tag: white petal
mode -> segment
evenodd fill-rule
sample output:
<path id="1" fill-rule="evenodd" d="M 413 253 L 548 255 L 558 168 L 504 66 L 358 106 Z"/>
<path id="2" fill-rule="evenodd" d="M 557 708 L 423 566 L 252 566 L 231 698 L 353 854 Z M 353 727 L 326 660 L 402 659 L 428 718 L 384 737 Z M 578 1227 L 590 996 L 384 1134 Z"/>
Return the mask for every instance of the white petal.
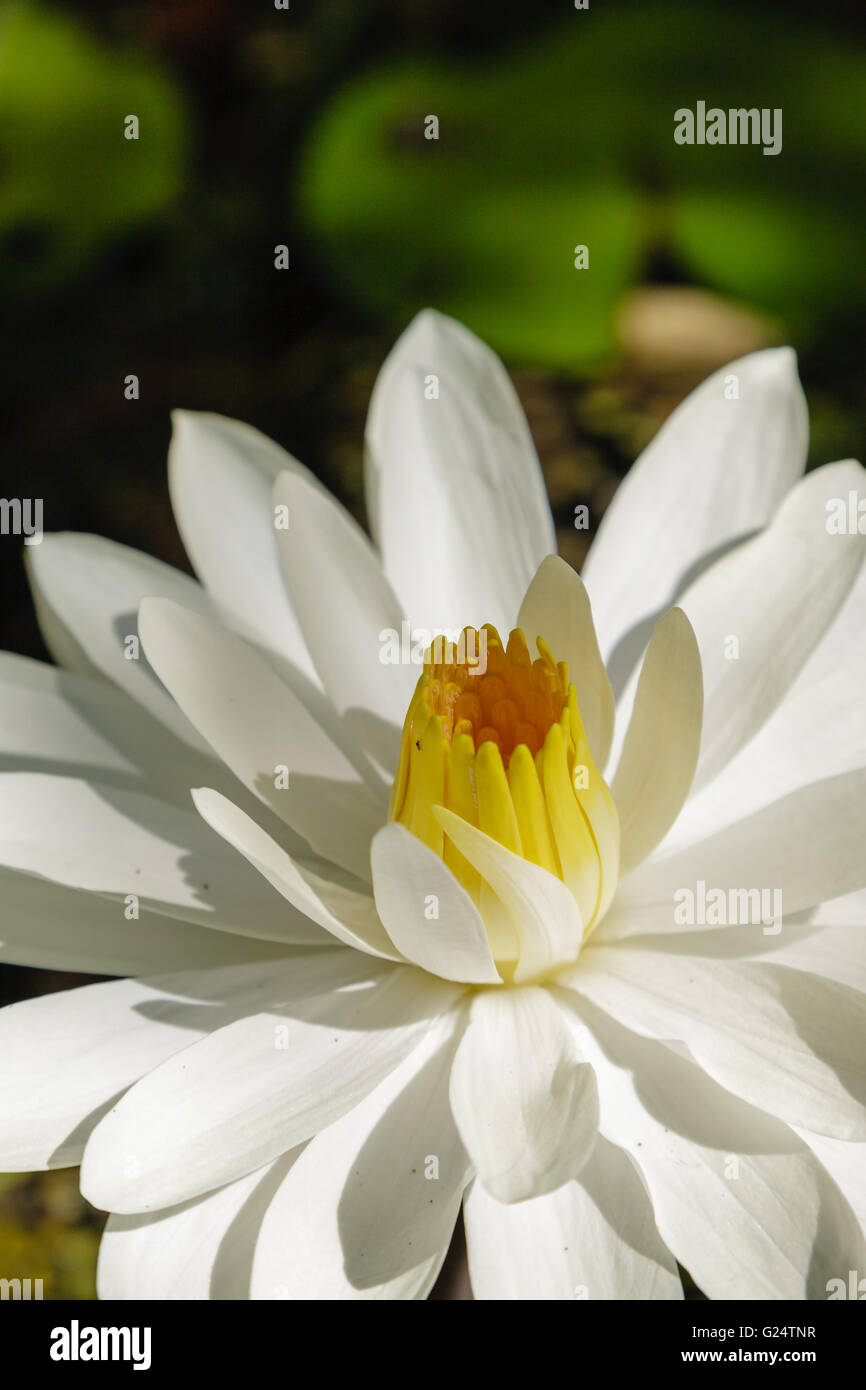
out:
<path id="1" fill-rule="evenodd" d="M 847 1142 L 812 1133 L 798 1128 L 797 1133 L 809 1147 L 849 1203 L 861 1227 L 866 1231 L 866 1144 Z M 840 1276 L 847 1275 L 847 1271 L 838 1270 Z"/>
<path id="2" fill-rule="evenodd" d="M 827 533 L 825 501 L 857 486 L 864 474 L 858 463 L 842 462 L 813 471 L 794 488 L 767 530 L 716 563 L 685 592 L 680 603 L 693 624 L 700 648 L 705 690 L 703 737 L 696 786 L 709 782 L 763 725 L 791 686 L 849 594 L 864 558 L 864 539 L 857 534 L 835 535 Z"/>
<path id="3" fill-rule="evenodd" d="M 862 639 L 862 634 L 866 625 L 866 561 L 861 566 L 857 579 L 837 615 L 805 664 L 795 683 L 794 690 L 801 686 L 805 688 L 824 676 L 827 671 L 839 669 L 848 664 Z M 863 478 L 860 474 L 859 504 L 862 514 L 863 492 Z"/>
<path id="4" fill-rule="evenodd" d="M 138 918 L 127 917 L 125 904 L 18 872 L 0 869 L 0 893 L 4 908 L 0 925 L 0 962 L 54 970 L 114 975 L 139 975 L 167 969 L 208 968 L 241 961 L 269 960 L 283 956 L 287 949 L 272 942 L 199 927 L 142 909 Z"/>
<path id="5" fill-rule="evenodd" d="M 764 963 L 726 963 L 620 946 L 586 948 L 579 966 L 557 977 L 630 1029 L 646 1037 L 683 1040 L 700 1065 L 721 1084 L 745 1100 L 790 1123 L 843 1139 L 866 1139 L 866 997 L 849 988 L 796 970 Z"/>
<path id="6" fill-rule="evenodd" d="M 82 1166 L 82 1190 L 95 1205 L 119 1212 L 146 1211 L 174 1204 L 231 1181 L 274 1159 L 349 1111 L 417 1045 L 435 1018 L 452 1004 L 456 991 L 405 967 L 383 965 L 354 951 L 331 949 L 297 958 L 288 969 L 275 970 L 263 989 L 263 1009 L 221 1029 L 167 1061 L 134 1086 L 96 1128 L 87 1146 Z"/>
<path id="7" fill-rule="evenodd" d="M 318 941 L 319 935 L 306 918 L 289 908 L 281 897 L 222 843 L 194 812 L 133 792 L 73 778 L 30 773 L 0 773 L 0 864 L 76 888 L 118 897 L 118 929 L 125 922 L 122 909 L 132 894 L 145 909 L 220 929 L 294 945 Z"/>
<path id="8" fill-rule="evenodd" d="M 258 644 L 262 636 L 253 623 L 242 624 L 190 577 L 138 552 L 94 536 L 66 533 L 44 537 L 37 557 L 28 552 L 37 611 L 47 646 L 63 665 L 92 676 L 97 671 L 121 687 L 159 723 L 182 739 L 177 752 L 171 739 L 159 763 L 173 754 L 178 764 L 177 776 L 186 775 L 186 765 L 194 763 L 198 770 L 189 774 L 187 786 L 215 779 L 213 751 L 163 688 L 143 652 L 127 646 L 127 637 L 139 639 L 139 611 L 144 599 L 165 598 L 193 613 L 227 625 Z M 312 712 L 317 723 L 326 729 L 332 741 L 344 748 L 349 738 L 320 687 L 297 665 L 271 648 L 267 657 L 293 695 Z M 386 798 L 387 791 L 359 748 L 355 759 L 372 787 Z M 233 779 L 226 779 L 226 789 L 230 789 Z"/>
<path id="9" fill-rule="evenodd" d="M 270 965 L 256 964 L 89 985 L 24 1001 L 0 1010 L 0 1048 L 5 1059 L 0 1084 L 0 1167 L 9 1171 L 26 1171 L 79 1164 L 88 1135 L 120 1093 L 161 1062 L 260 1003 L 263 983 L 269 978 Z"/>
<path id="10" fill-rule="evenodd" d="M 824 926 L 866 925 L 866 888 L 824 901 L 794 920 L 807 920 L 812 924 Z"/>
<path id="11" fill-rule="evenodd" d="M 8 653 L 0 653 L 0 766 L 8 770 L 49 771 L 75 776 L 92 777 L 112 785 L 125 786 L 188 806 L 190 788 L 202 782 L 214 783 L 244 805 L 260 806 L 189 726 L 189 736 L 201 751 L 182 741 L 126 692 L 87 663 L 87 673 L 69 671 Z M 271 657 L 283 677 L 336 742 L 348 743 L 346 735 L 326 698 L 282 658 Z M 384 799 L 387 791 L 359 753 L 358 766 Z M 158 687 L 157 676 L 148 668 L 148 695 Z M 183 718 L 173 701 L 169 701 L 176 717 Z M 142 654 L 137 663 L 148 665 Z"/>
<path id="12" fill-rule="evenodd" d="M 466 1180 L 466 1157 L 447 1108 L 447 1068 L 451 1058 L 454 1018 L 443 1019 L 422 1045 L 363 1102 L 311 1141 L 293 1166 L 268 1209 L 256 1250 L 252 1289 L 252 1298 L 266 1300 L 415 1300 L 424 1298 L 433 1284 L 449 1244 Z"/>
<path id="13" fill-rule="evenodd" d="M 656 624 L 639 680 L 634 707 L 617 770 L 611 789 L 619 816 L 621 837 L 621 875 L 629 872 L 658 845 L 676 819 L 688 795 L 696 767 L 700 743 L 703 699 L 700 656 L 692 627 L 680 608 L 673 608 Z"/>
<path id="14" fill-rule="evenodd" d="M 866 812 L 866 769 L 845 773 L 799 789 L 705 839 L 668 855 L 651 858 L 640 865 L 619 888 L 613 906 L 598 929 L 598 940 L 645 932 L 682 931 L 676 913 L 682 891 L 695 892 L 697 882 L 703 881 L 708 891 L 744 885 L 781 892 L 785 917 L 864 887 L 866 864 L 862 850 L 862 826 Z"/>
<path id="15" fill-rule="evenodd" d="M 513 979 L 519 983 L 532 979 L 558 964 L 576 957 L 582 941 L 583 926 L 576 902 L 564 884 L 552 874 L 506 849 L 493 839 L 445 808 L 434 807 L 434 814 L 456 847 L 489 884 L 501 902 L 517 934 L 519 956 Z"/>
<path id="16" fill-rule="evenodd" d="M 615 688 L 620 689 L 644 647 L 655 619 L 675 602 L 698 565 L 733 541 L 764 526 L 805 466 L 808 438 L 808 412 L 790 348 L 759 352 L 732 363 L 712 375 L 674 411 L 620 485 L 603 518 L 583 571 L 592 599 L 596 625 Z M 728 378 L 737 378 L 739 397 L 729 400 Z"/>
<path id="17" fill-rule="evenodd" d="M 278 531 L 280 553 L 288 586 L 308 646 L 325 689 L 337 711 L 361 726 L 371 716 L 394 725 L 390 740 L 383 740 L 387 768 L 393 773 L 400 752 L 400 731 L 419 672 L 411 665 L 382 664 L 383 634 L 400 632 L 404 616 L 372 546 L 353 518 L 316 483 L 296 474 L 284 472 L 274 485 L 274 505 L 288 507 L 289 528 Z"/>
<path id="18" fill-rule="evenodd" d="M 141 605 L 140 621 L 143 641 L 156 670 L 183 710 L 241 781 L 282 819 L 306 838 L 314 850 L 360 876 L 369 878 L 369 843 L 385 814 L 344 754 L 256 650 L 228 631 L 174 604 L 150 600 Z M 277 786 L 281 769 L 288 769 L 288 787 Z"/>
<path id="19" fill-rule="evenodd" d="M 711 931 L 687 931 L 642 938 L 641 945 L 647 944 L 655 951 L 702 958 L 706 960 L 762 961 L 774 965 L 788 966 L 866 993 L 866 907 L 857 923 L 824 924 L 802 920 L 807 914 L 789 919 L 779 918 L 774 922 L 769 914 L 765 923 L 756 922 L 717 928 Z"/>
<path id="20" fill-rule="evenodd" d="M 97 1277 L 98 1296 L 102 1300 L 248 1300 L 253 1254 L 261 1223 L 271 1198 L 299 1153 L 296 1149 L 271 1164 L 201 1198 L 151 1214 L 110 1215 L 100 1244 Z"/>
<path id="21" fill-rule="evenodd" d="M 583 1061 L 556 1006 L 544 988 L 529 987 L 504 991 L 485 991 L 473 997 L 469 1025 L 459 1045 L 451 1076 L 451 1104 L 460 1134 L 486 1189 L 501 1202 L 512 1202 L 549 1192 L 575 1176 L 591 1154 L 597 1134 L 598 1104 L 594 1073 Z"/>
<path id="22" fill-rule="evenodd" d="M 306 470 L 285 451 L 253 427 L 214 414 L 178 410 L 172 413 L 173 432 L 169 455 L 169 483 L 176 522 L 193 567 L 206 588 L 241 625 L 253 628 L 264 643 L 277 649 L 309 677 L 316 674 L 286 589 L 278 552 L 271 493 L 277 475 L 288 468 L 306 475 Z"/>
<path id="23" fill-rule="evenodd" d="M 866 654 L 854 653 L 845 666 L 829 669 L 823 677 L 804 687 L 798 681 L 758 734 L 727 764 L 719 776 L 692 795 L 662 849 L 668 853 L 700 840 L 786 796 L 824 780 L 866 765 Z"/>
<path id="24" fill-rule="evenodd" d="M 568 564 L 557 556 L 548 556 L 540 565 L 521 604 L 517 624 L 524 632 L 531 651 L 539 635 L 546 641 L 557 661 L 562 660 L 568 663 L 571 680 L 575 685 L 580 710 L 593 758 L 599 768 L 604 769 L 610 749 L 614 723 L 614 697 L 600 653 L 588 595 L 581 579 Z"/>
<path id="25" fill-rule="evenodd" d="M 490 621 L 506 632 L 513 626 L 522 598 L 541 560 L 555 549 L 555 536 L 539 464 L 519 401 L 502 364 L 476 337 L 455 321 L 427 309 L 413 320 L 384 363 L 372 395 L 366 433 L 368 455 L 366 476 L 368 511 L 387 573 L 412 623 L 432 632 Z M 429 398 L 432 376 L 438 384 L 438 398 Z"/>
<path id="26" fill-rule="evenodd" d="M 440 977 L 469 983 L 501 983 L 494 961 L 482 919 L 472 900 L 441 859 L 400 825 L 392 823 L 379 831 L 373 842 L 371 858 L 376 905 L 387 933 L 406 959 Z M 435 916 L 429 915 L 435 905 Z"/>
<path id="27" fill-rule="evenodd" d="M 141 706 L 104 678 L 68 672 L 47 664 L 5 652 L 0 654 L 0 766 L 5 771 L 42 771 L 95 779 L 188 804 L 189 786 L 202 777 L 205 768 L 216 769 L 212 758 L 200 758 L 146 713 Z"/>
<path id="28" fill-rule="evenodd" d="M 664 1045 L 636 1038 L 584 1003 L 580 1013 L 591 1029 L 579 1028 L 576 1038 L 598 1074 L 602 1134 L 628 1151 L 643 1172 L 661 1238 L 710 1299 L 825 1299 L 827 1279 L 844 1269 L 865 1267 L 866 1247 L 850 1208 L 806 1147 L 786 1126 L 737 1099 L 705 1076 L 699 1068 Z"/>
<path id="29" fill-rule="evenodd" d="M 469 1266 L 474 1297 L 481 1301 L 652 1300 L 680 1300 L 683 1295 L 676 1263 L 656 1231 L 651 1203 L 637 1172 L 624 1152 L 601 1138 L 578 1178 L 547 1195 L 514 1204 L 499 1204 L 477 1180 L 463 1203 Z"/>
<path id="30" fill-rule="evenodd" d="M 455 1125 L 449 1102 L 449 1076 L 454 1054 L 454 1035 L 459 1021 L 456 1010 L 434 1024 L 429 1038 L 380 1088 L 370 1109 L 380 1112 L 348 1170 L 336 1210 L 345 1274 L 352 1287 L 368 1291 L 416 1270 L 420 1262 L 438 1261 L 449 1243 L 462 1195 L 470 1176 L 469 1160 Z M 390 1099 L 383 1111 L 382 1099 Z"/>
<path id="31" fill-rule="evenodd" d="M 229 800 L 211 788 L 199 788 L 192 793 L 196 807 L 206 822 L 238 850 L 284 897 L 322 929 L 316 936 L 320 944 L 328 944 L 325 932 L 343 943 L 365 952 L 390 959 L 398 958 L 379 920 L 374 901 L 370 895 L 322 879 L 307 868 L 303 868 L 255 822 Z"/>
<path id="32" fill-rule="evenodd" d="M 149 595 L 170 598 L 197 612 L 212 613 L 213 605 L 201 586 L 188 576 L 140 552 L 96 536 L 62 533 L 45 535 L 41 544 L 28 550 L 29 573 L 42 634 L 57 662 L 73 670 L 92 674 L 95 669 L 122 688 L 164 726 L 201 753 L 208 747 L 160 685 L 142 654 L 127 658 L 127 638 L 139 639 L 138 613 L 141 600 Z"/>

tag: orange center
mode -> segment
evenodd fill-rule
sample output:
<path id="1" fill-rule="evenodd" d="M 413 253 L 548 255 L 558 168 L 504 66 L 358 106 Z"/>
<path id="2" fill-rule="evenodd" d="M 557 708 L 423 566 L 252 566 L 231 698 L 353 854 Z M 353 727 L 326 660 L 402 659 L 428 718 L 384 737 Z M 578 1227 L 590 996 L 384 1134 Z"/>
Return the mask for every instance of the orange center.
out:
<path id="1" fill-rule="evenodd" d="M 427 706 L 430 715 L 440 717 L 446 742 L 463 733 L 471 737 L 476 749 L 486 742 L 496 743 L 506 767 L 515 748 L 524 743 L 534 756 L 539 751 L 551 726 L 559 721 L 568 698 L 568 670 L 564 663 L 557 664 L 543 642 L 538 643 L 542 656 L 533 661 L 521 630 L 512 631 L 504 650 L 497 630 L 489 624 L 476 634 L 468 629 L 458 644 L 442 643 L 430 653 L 416 691 L 415 702 Z"/>

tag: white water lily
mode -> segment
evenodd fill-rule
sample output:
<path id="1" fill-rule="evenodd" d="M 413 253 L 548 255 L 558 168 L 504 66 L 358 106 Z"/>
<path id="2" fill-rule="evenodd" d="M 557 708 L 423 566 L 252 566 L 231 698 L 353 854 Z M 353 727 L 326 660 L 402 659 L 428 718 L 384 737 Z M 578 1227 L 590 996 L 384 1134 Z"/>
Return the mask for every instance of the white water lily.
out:
<path id="1" fill-rule="evenodd" d="M 863 536 L 827 530 L 827 503 L 864 490 L 860 465 L 835 462 L 804 477 L 808 418 L 791 351 L 758 352 L 710 378 L 673 414 L 616 492 L 580 577 L 554 555 L 554 531 L 527 425 L 502 364 L 463 327 L 428 311 L 416 318 L 384 364 L 369 411 L 366 486 L 375 546 L 304 468 L 253 429 L 212 415 L 178 414 L 170 461 L 172 503 L 199 581 L 95 536 L 48 536 L 29 556 L 42 630 L 63 671 L 8 655 L 0 660 L 2 952 L 6 961 L 128 977 L 15 1004 L 0 1013 L 0 1169 L 28 1170 L 80 1163 L 83 1194 L 111 1214 L 100 1252 L 99 1293 L 114 1298 L 419 1299 L 432 1289 L 463 1203 L 472 1287 L 478 1299 L 680 1299 L 679 1260 L 711 1298 L 825 1298 L 828 1280 L 866 1269 L 866 854 L 866 733 Z M 448 646 L 425 667 L 382 662 L 383 635 L 405 623 L 432 633 L 487 627 L 484 675 Z M 784 921 L 728 920 L 718 902 L 780 892 Z M 686 925 L 676 907 L 691 894 L 714 895 L 715 914 Z"/>

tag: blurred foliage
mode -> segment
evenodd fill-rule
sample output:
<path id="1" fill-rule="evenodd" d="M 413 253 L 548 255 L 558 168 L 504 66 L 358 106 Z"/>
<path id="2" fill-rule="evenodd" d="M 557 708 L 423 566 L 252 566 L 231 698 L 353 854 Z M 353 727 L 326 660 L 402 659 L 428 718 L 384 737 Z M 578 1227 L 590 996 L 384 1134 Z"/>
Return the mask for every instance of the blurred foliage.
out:
<path id="1" fill-rule="evenodd" d="M 141 55 L 97 42 L 71 18 L 22 0 L 13 0 L 0 9 L 0 292 L 18 295 L 49 288 L 82 271 L 104 245 L 166 210 L 182 188 L 187 143 L 187 117 L 178 87 Z M 138 140 L 124 138 L 124 117 L 136 114 L 141 125 Z"/>
<path id="2" fill-rule="evenodd" d="M 839 38 L 771 14 L 751 14 L 746 31 L 726 5 L 641 4 L 639 22 L 629 5 L 575 14 L 558 30 L 491 62 L 404 62 L 340 89 L 312 133 L 301 168 L 300 201 L 316 245 L 349 293 L 399 327 L 421 302 L 431 302 L 465 320 L 508 357 L 558 367 L 591 365 L 614 350 L 615 310 L 625 288 L 661 265 L 668 277 L 704 283 L 771 312 L 800 343 L 837 314 L 863 312 L 866 279 L 852 274 L 862 242 L 866 197 L 866 81 L 862 56 Z M 678 146 L 673 140 L 673 111 L 700 100 L 721 108 L 760 107 L 783 109 L 783 152 L 766 157 L 759 146 Z M 589 246 L 590 270 L 573 270 L 573 246 Z M 439 140 L 425 139 L 425 116 L 440 118 Z"/>
<path id="3" fill-rule="evenodd" d="M 95 1266 L 102 1220 L 83 1200 L 78 1191 L 78 1169 L 65 1169 L 32 1175 L 18 1174 L 0 1175 L 0 1278 L 42 1280 L 43 1299 L 89 1300 L 95 1298 Z"/>

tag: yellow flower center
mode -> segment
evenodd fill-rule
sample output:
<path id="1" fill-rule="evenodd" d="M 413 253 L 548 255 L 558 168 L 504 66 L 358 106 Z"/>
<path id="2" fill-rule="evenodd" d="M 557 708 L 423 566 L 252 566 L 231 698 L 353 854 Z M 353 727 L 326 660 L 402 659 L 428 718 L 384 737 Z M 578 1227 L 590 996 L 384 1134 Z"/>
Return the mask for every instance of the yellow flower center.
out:
<path id="1" fill-rule="evenodd" d="M 619 864 L 619 822 L 610 791 L 593 762 L 566 662 L 556 662 L 546 643 L 538 638 L 539 657 L 533 660 L 521 630 L 512 631 L 505 649 L 495 628 L 488 626 L 478 632 L 467 628 L 456 645 L 437 639 L 429 650 L 404 723 L 400 762 L 391 795 L 389 819 L 398 821 L 445 861 L 482 912 L 495 956 L 508 956 L 508 934 L 491 888 L 442 830 L 433 808 L 444 806 L 517 855 L 552 873 L 568 887 L 579 907 L 587 933 L 614 896 Z"/>

